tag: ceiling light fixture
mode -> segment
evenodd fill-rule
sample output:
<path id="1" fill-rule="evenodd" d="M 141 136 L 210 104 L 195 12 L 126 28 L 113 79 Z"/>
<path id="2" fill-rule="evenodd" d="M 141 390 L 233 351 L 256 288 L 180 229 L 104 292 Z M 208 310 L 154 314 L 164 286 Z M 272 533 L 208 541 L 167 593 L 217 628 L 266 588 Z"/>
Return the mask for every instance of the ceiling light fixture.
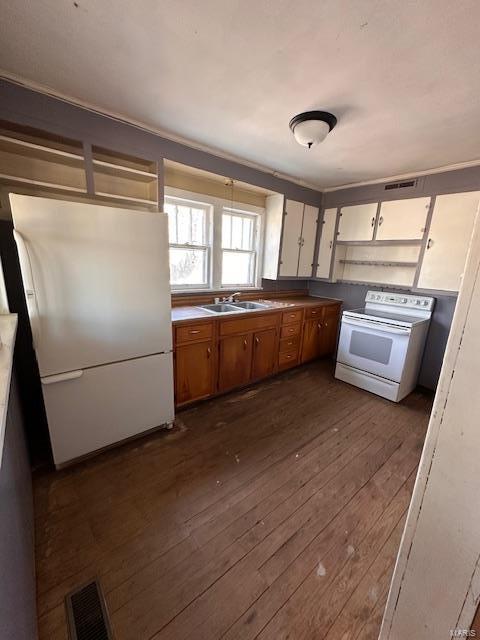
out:
<path id="1" fill-rule="evenodd" d="M 337 122 L 337 118 L 333 114 L 323 111 L 309 111 L 298 114 L 290 120 L 289 126 L 297 142 L 301 145 L 310 148 L 322 142 L 330 131 L 334 128 Z"/>

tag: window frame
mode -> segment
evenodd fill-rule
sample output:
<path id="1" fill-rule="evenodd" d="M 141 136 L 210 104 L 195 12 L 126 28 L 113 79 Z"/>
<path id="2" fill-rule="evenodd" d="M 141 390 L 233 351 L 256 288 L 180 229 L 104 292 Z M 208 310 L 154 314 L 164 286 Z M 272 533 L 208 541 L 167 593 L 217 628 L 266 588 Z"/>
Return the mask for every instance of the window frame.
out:
<path id="1" fill-rule="evenodd" d="M 220 286 L 222 289 L 239 288 L 252 288 L 258 285 L 258 280 L 259 262 L 258 255 L 259 244 L 258 239 L 261 221 L 257 213 L 231 207 L 232 206 L 224 206 L 222 209 L 222 215 L 221 224 L 222 228 L 221 257 L 220 280 Z M 252 249 L 227 248 L 223 247 L 223 215 L 229 215 L 252 220 Z M 223 284 L 223 258 L 224 252 L 237 253 L 241 253 L 251 255 L 251 259 L 254 264 L 249 267 L 252 271 L 252 283 L 241 283 Z"/>
<path id="2" fill-rule="evenodd" d="M 211 215 L 209 221 L 209 235 L 210 249 L 208 259 L 208 285 L 204 287 L 189 285 L 185 286 L 171 285 L 171 294 L 180 294 L 185 291 L 212 292 L 240 288 L 244 290 L 261 290 L 261 267 L 263 263 L 265 218 L 265 209 L 261 207 L 185 190 L 174 187 L 165 186 L 164 201 L 183 201 L 193 205 L 210 206 Z M 255 246 L 256 256 L 254 272 L 254 284 L 250 286 L 240 284 L 236 285 L 221 285 L 222 259 L 222 217 L 224 209 L 256 216 L 256 239 Z"/>
<path id="3" fill-rule="evenodd" d="M 164 204 L 174 204 L 178 206 L 189 206 L 190 208 L 203 209 L 205 212 L 205 234 L 204 236 L 205 244 L 187 243 L 171 243 L 169 234 L 168 241 L 169 253 L 171 247 L 182 249 L 194 249 L 203 250 L 205 254 L 206 265 L 205 269 L 206 273 L 206 280 L 205 284 L 179 284 L 173 285 L 170 281 L 170 287 L 172 292 L 178 291 L 207 290 L 211 287 L 212 277 L 212 262 L 211 258 L 212 250 L 212 208 L 211 204 L 189 198 L 165 194 L 164 199 Z M 168 218 L 168 213 L 165 212 Z"/>

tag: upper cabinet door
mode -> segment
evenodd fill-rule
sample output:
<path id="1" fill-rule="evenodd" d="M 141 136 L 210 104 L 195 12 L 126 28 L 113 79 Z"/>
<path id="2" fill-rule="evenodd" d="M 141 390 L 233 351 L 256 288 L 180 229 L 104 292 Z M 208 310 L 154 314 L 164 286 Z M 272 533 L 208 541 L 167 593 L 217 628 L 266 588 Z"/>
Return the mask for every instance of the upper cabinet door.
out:
<path id="1" fill-rule="evenodd" d="M 338 241 L 369 241 L 373 239 L 375 223 L 377 213 L 378 203 L 366 204 L 342 207 L 340 213 Z"/>
<path id="2" fill-rule="evenodd" d="M 302 227 L 304 204 L 291 200 L 286 200 L 285 207 L 286 215 L 284 215 L 281 255 L 279 273 L 280 276 L 297 276 L 298 271 L 299 253 L 301 239 Z"/>
<path id="3" fill-rule="evenodd" d="M 323 219 L 322 228 L 319 246 L 316 275 L 317 278 L 329 278 L 330 276 L 331 259 L 332 255 L 335 232 L 335 228 L 337 213 L 337 209 L 335 208 L 325 209 Z"/>
<path id="4" fill-rule="evenodd" d="M 480 199 L 480 191 L 437 196 L 430 226 L 428 239 L 423 258 L 417 288 L 453 291 L 459 290 L 473 227 Z"/>
<path id="5" fill-rule="evenodd" d="M 301 236 L 300 253 L 298 265 L 298 276 L 311 278 L 313 271 L 313 265 L 315 246 L 319 209 L 310 205 L 305 205 L 304 209 L 302 231 Z"/>
<path id="6" fill-rule="evenodd" d="M 422 239 L 425 228 L 427 216 L 431 200 L 430 196 L 420 198 L 408 199 L 384 202 L 381 204 L 376 237 L 377 240 L 418 240 Z"/>

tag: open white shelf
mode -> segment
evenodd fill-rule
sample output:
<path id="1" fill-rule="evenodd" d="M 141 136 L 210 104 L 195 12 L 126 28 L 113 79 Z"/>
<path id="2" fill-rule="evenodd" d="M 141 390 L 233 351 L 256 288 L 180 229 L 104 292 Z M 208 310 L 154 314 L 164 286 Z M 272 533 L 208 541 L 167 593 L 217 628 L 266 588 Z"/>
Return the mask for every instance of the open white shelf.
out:
<path id="1" fill-rule="evenodd" d="M 147 182 L 156 181 L 157 179 L 157 173 L 142 170 L 123 165 L 96 159 L 93 159 L 94 168 L 109 175 L 122 175 L 133 179 Z"/>
<path id="2" fill-rule="evenodd" d="M 366 260 L 344 259 L 341 259 L 338 261 L 342 264 L 357 265 L 366 265 L 384 267 L 409 267 L 416 268 L 418 263 L 419 262 L 397 261 Z"/>
<path id="3" fill-rule="evenodd" d="M 140 204 L 145 204 L 151 206 L 157 206 L 157 200 L 145 199 L 112 193 L 97 191 L 95 193 L 96 196 L 122 201 L 135 203 Z"/>
<path id="4" fill-rule="evenodd" d="M 66 151 L 56 148 L 39 144 L 2 134 L 0 134 L 0 150 L 9 153 L 28 156 L 43 160 L 65 164 L 71 164 L 75 166 L 83 165 L 84 159 L 82 155 Z"/>
<path id="5" fill-rule="evenodd" d="M 27 177 L 23 177 L 2 173 L 0 173 L 0 179 L 15 183 L 17 182 L 23 184 L 29 184 L 33 186 L 46 188 L 51 189 L 56 191 L 60 191 L 80 193 L 87 193 L 86 189 L 78 187 L 68 185 L 37 180 L 32 179 Z"/>

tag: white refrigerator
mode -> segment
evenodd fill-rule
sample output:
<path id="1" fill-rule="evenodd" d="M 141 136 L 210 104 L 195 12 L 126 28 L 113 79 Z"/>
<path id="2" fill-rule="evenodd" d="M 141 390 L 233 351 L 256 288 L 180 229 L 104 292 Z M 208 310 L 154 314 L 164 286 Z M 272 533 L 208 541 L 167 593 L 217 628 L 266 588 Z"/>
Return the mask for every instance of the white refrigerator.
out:
<path id="1" fill-rule="evenodd" d="M 171 424 L 174 418 L 172 344 L 167 215 L 161 213 L 152 213 L 15 194 L 10 194 L 11 207 L 25 293 L 41 380 L 54 459 L 57 467 L 97 450 L 156 427 Z"/>

